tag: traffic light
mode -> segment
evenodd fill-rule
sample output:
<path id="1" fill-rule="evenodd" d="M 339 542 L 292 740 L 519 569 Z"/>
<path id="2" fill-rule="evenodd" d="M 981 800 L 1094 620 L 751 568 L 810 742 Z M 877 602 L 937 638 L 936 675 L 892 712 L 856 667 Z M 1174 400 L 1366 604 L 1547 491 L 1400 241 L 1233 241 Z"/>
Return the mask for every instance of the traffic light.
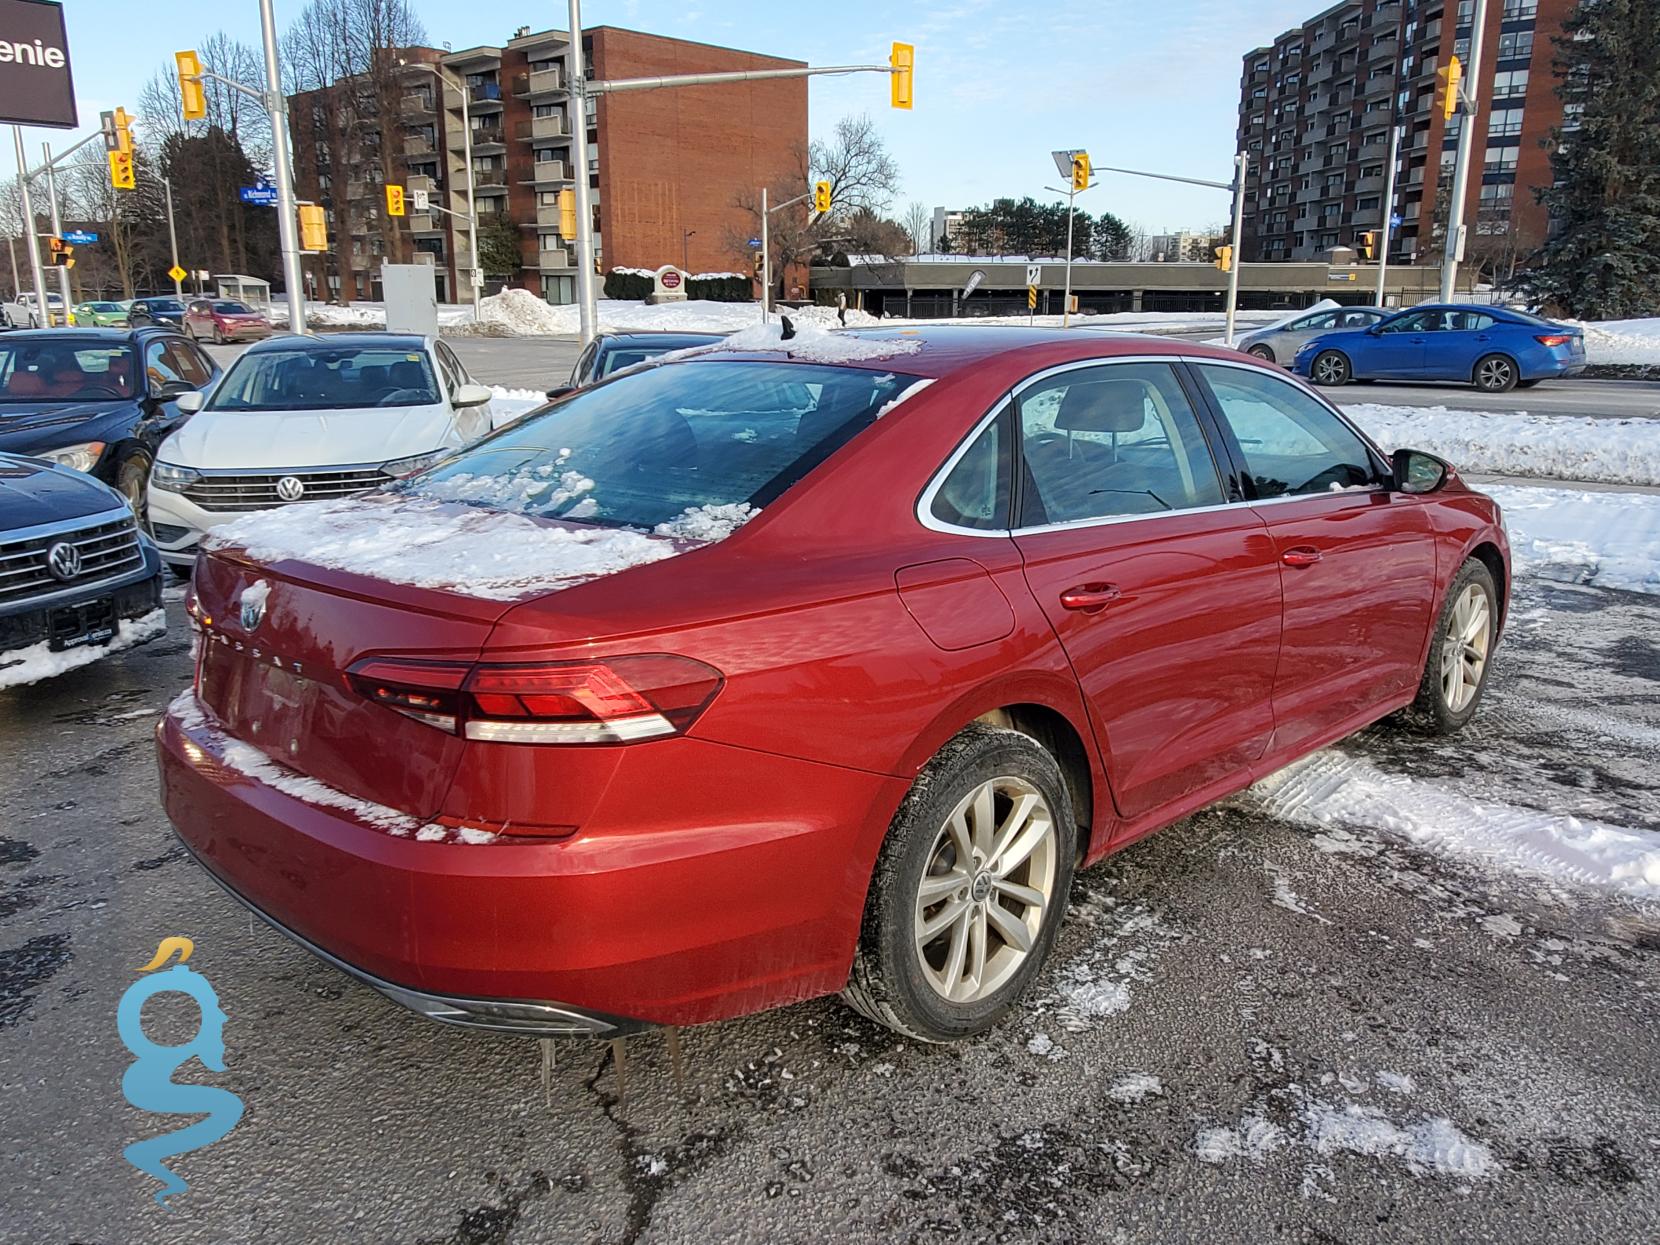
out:
<path id="1" fill-rule="evenodd" d="M 1446 65 L 1437 70 L 1437 84 L 1435 94 L 1435 103 L 1437 109 L 1445 119 L 1450 119 L 1457 113 L 1462 75 L 1462 66 L 1459 58 L 1453 54 Z"/>
<path id="2" fill-rule="evenodd" d="M 1231 245 L 1225 245 L 1214 248 L 1216 258 L 1215 266 L 1224 272 L 1230 271 L 1233 263 L 1233 249 Z"/>
<path id="3" fill-rule="evenodd" d="M 821 215 L 830 212 L 832 203 L 831 184 L 826 179 L 814 183 L 813 198 L 813 210 Z"/>
<path id="4" fill-rule="evenodd" d="M 1364 231 L 1360 236 L 1360 248 L 1362 256 L 1367 260 L 1372 260 L 1375 255 L 1375 247 L 1376 231 Z"/>
<path id="5" fill-rule="evenodd" d="M 890 74 L 891 93 L 891 106 L 897 109 L 912 110 L 913 96 L 914 45 L 894 41 L 890 56 L 890 65 L 894 71 Z"/>
<path id="6" fill-rule="evenodd" d="M 1080 192 L 1088 189 L 1091 173 L 1089 154 L 1080 151 L 1073 155 L 1071 163 L 1071 187 L 1074 192 Z"/>
<path id="7" fill-rule="evenodd" d="M 560 191 L 558 197 L 559 221 L 559 232 L 561 237 L 568 241 L 575 240 L 577 232 L 577 220 L 574 190 L 566 189 Z"/>
<path id="8" fill-rule="evenodd" d="M 74 267 L 75 262 L 73 257 L 74 247 L 59 237 L 54 236 L 49 239 L 49 248 L 51 255 L 51 262 L 53 266 L 69 269 Z"/>
<path id="9" fill-rule="evenodd" d="M 203 71 L 199 57 L 193 49 L 175 53 L 181 104 L 181 113 L 184 120 L 195 120 L 204 118 L 207 114 L 206 99 L 201 77 Z"/>
<path id="10" fill-rule="evenodd" d="M 112 150 L 107 153 L 110 181 L 113 188 L 123 190 L 133 190 L 136 186 L 132 153 Z"/>
<path id="11" fill-rule="evenodd" d="M 401 185 L 391 184 L 386 184 L 384 188 L 387 215 L 394 217 L 406 216 L 405 197 L 404 189 Z"/>
<path id="12" fill-rule="evenodd" d="M 130 129 L 132 119 L 123 107 L 114 110 L 113 117 L 117 143 L 116 150 L 124 154 L 130 155 L 132 150 L 132 141 Z"/>
<path id="13" fill-rule="evenodd" d="M 315 252 L 327 251 L 328 247 L 326 214 L 322 206 L 314 204 L 302 204 L 297 207 L 301 250 Z"/>

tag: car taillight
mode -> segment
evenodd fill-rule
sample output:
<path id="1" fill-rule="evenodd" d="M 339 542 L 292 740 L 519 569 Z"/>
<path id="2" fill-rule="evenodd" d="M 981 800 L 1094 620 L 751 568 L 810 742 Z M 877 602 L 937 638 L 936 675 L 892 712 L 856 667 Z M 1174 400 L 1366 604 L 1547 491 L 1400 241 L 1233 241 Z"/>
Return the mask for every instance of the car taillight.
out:
<path id="1" fill-rule="evenodd" d="M 1570 335 L 1541 335 L 1536 337 L 1536 341 L 1547 347 L 1554 347 L 1566 344 L 1573 339 Z"/>
<path id="2" fill-rule="evenodd" d="M 656 654 L 578 661 L 493 665 L 368 659 L 348 671 L 347 683 L 367 699 L 434 727 L 477 741 L 516 743 L 616 744 L 682 734 L 711 702 L 723 683 L 720 673 L 699 661 L 675 655 Z"/>

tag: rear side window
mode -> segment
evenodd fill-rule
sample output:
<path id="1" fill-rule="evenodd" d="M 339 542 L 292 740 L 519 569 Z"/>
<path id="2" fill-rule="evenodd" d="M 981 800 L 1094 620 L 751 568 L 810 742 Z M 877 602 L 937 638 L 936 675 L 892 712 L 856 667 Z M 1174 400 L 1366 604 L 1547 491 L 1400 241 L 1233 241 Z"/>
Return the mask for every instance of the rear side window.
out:
<path id="1" fill-rule="evenodd" d="M 1119 516 L 1154 514 L 1220 504 L 1224 500 L 1215 464 L 1197 419 L 1170 364 L 1116 364 L 1065 371 L 1031 385 L 1018 396 L 1021 443 L 1026 472 L 1020 524 L 1027 527 Z"/>
<path id="2" fill-rule="evenodd" d="M 690 510 L 736 520 L 766 505 L 864 428 L 918 379 L 913 376 L 855 368 L 758 361 L 698 360 L 649 368 L 580 391 L 523 418 L 412 479 L 403 488 L 420 495 L 614 527 L 652 528 L 680 519 Z"/>
<path id="3" fill-rule="evenodd" d="M 1009 499 L 1011 464 L 1010 405 L 1005 405 L 995 419 L 981 431 L 946 475 L 935 492 L 929 507 L 931 516 L 940 523 L 961 528 L 1002 531 L 1009 528 Z"/>
<path id="4" fill-rule="evenodd" d="M 1364 442 L 1329 409 L 1288 381 L 1255 370 L 1200 364 L 1195 367 L 1210 388 L 1220 412 L 1240 446 L 1257 499 L 1330 492 L 1377 483 L 1377 473 Z"/>

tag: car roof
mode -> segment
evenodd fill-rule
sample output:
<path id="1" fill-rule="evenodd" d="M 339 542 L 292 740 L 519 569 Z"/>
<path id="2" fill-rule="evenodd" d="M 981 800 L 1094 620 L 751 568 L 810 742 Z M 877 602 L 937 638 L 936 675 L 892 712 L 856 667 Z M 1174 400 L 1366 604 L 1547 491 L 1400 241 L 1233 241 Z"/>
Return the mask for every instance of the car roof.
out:
<path id="1" fill-rule="evenodd" d="M 258 353 L 276 350 L 314 349 L 320 352 L 342 349 L 387 348 L 397 350 L 424 350 L 430 339 L 422 335 L 381 332 L 344 332 L 321 335 L 309 335 L 288 333 L 266 338 L 251 345 L 245 353 Z"/>
<path id="2" fill-rule="evenodd" d="M 147 326 L 138 329 L 85 326 L 67 329 L 34 329 L 14 331 L 6 334 L 0 341 L 11 343 L 21 340 L 63 342 L 97 342 L 105 344 L 130 344 L 141 339 L 160 334 L 172 337 L 180 336 L 177 330 L 170 327 L 158 328 Z"/>

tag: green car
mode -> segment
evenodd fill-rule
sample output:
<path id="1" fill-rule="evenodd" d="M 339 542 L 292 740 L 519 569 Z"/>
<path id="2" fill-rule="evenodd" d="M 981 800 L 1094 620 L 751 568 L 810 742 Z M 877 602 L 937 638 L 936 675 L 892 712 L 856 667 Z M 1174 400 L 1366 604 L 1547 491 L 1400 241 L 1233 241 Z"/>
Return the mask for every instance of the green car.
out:
<path id="1" fill-rule="evenodd" d="M 128 311 L 119 303 L 107 301 L 82 302 L 73 307 L 74 322 L 79 326 L 92 327 L 129 327 Z"/>

